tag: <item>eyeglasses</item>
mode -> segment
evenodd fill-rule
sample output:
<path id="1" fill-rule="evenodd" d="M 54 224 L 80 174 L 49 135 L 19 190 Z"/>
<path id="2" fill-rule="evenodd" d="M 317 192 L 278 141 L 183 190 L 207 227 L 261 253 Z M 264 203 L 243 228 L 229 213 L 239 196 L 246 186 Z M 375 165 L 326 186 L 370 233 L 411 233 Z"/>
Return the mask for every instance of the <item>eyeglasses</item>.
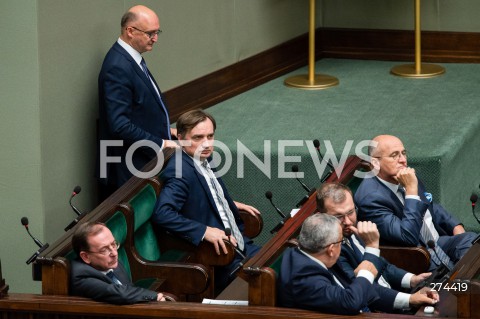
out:
<path id="1" fill-rule="evenodd" d="M 346 238 L 345 240 L 345 237 L 341 237 L 343 238 L 339 241 L 332 243 L 329 244 L 325 246 L 321 247 L 323 249 L 329 247 L 330 245 L 334 245 L 345 242 Z"/>
<path id="2" fill-rule="evenodd" d="M 407 158 L 407 152 L 408 151 L 404 150 L 400 152 L 395 152 L 390 155 L 384 156 L 372 156 L 375 158 L 382 158 L 387 157 L 385 158 L 390 158 L 395 161 L 399 160 L 402 155 L 405 158 Z"/>
<path id="3" fill-rule="evenodd" d="M 90 253 L 96 253 L 105 256 L 109 255 L 117 251 L 120 247 L 120 243 L 119 243 L 116 241 L 113 242 L 113 243 L 108 246 L 102 248 L 98 251 L 87 251 Z"/>
<path id="4" fill-rule="evenodd" d="M 132 28 L 145 34 L 151 39 L 155 37 L 157 35 L 163 31 L 159 29 L 159 30 L 152 31 L 146 32 L 148 31 L 144 31 L 133 26 L 129 26 Z"/>
<path id="5" fill-rule="evenodd" d="M 347 216 L 349 219 L 352 215 L 358 211 L 357 207 L 355 205 L 355 208 L 351 210 L 344 214 L 332 215 L 340 221 L 343 222 Z"/>

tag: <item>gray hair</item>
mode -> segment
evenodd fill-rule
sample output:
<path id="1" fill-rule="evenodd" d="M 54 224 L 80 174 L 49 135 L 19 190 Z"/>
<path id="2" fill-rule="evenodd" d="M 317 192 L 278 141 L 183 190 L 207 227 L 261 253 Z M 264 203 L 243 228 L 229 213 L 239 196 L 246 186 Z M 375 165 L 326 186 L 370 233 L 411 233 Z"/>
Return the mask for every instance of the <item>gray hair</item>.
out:
<path id="1" fill-rule="evenodd" d="M 338 219 L 332 216 L 326 214 L 316 213 L 305 220 L 302 226 L 298 240 L 300 248 L 309 253 L 318 253 L 327 246 L 337 241 L 340 234 L 339 223 Z"/>

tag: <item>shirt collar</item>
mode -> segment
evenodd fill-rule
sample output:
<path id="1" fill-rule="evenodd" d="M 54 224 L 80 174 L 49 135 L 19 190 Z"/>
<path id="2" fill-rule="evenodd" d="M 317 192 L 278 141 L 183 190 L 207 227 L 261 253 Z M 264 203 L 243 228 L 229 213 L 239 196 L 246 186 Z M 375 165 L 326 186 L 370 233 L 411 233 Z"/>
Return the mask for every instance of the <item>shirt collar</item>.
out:
<path id="1" fill-rule="evenodd" d="M 140 61 L 141 63 L 142 58 L 141 54 L 132 47 L 127 43 L 120 38 L 118 38 L 117 43 L 128 52 L 138 65 L 140 66 Z"/>
<path id="2" fill-rule="evenodd" d="M 390 189 L 393 193 L 397 193 L 398 190 L 400 186 L 400 184 L 394 184 L 384 180 L 377 176 L 377 177 L 379 180 L 381 182 Z"/>

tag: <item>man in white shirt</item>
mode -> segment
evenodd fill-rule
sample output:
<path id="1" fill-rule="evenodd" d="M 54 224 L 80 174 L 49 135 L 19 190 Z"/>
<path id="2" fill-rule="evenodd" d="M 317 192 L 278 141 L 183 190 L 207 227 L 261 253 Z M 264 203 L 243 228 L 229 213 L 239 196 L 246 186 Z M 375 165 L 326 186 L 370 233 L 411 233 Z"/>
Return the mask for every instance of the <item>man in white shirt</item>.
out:
<path id="1" fill-rule="evenodd" d="M 121 35 L 106 55 L 98 79 L 99 103 L 99 143 L 97 147 L 97 161 L 96 174 L 99 179 L 103 198 L 107 196 L 125 183 L 135 172 L 127 166 L 126 155 L 129 147 L 136 142 L 149 143 L 150 146 L 143 145 L 132 154 L 132 161 L 136 170 L 141 170 L 145 164 L 155 158 L 157 151 L 164 147 L 177 147 L 176 143 L 170 140 L 176 136 L 176 130 L 171 128 L 167 106 L 160 89 L 153 76 L 148 69 L 141 54 L 151 51 L 158 40 L 161 31 L 158 16 L 150 9 L 140 4 L 129 9 L 123 16 L 121 20 Z M 102 144 L 112 140 L 121 141 L 121 145 L 116 144 L 107 146 Z M 119 158 L 120 162 L 113 162 L 114 157 Z M 107 164 L 106 156 L 110 158 Z"/>
<path id="2" fill-rule="evenodd" d="M 404 246 L 416 246 L 420 245 L 428 248 L 431 256 L 431 270 L 440 266 L 450 269 L 456 264 L 468 250 L 478 235 L 472 232 L 466 232 L 462 224 L 440 205 L 433 202 L 431 194 L 427 192 L 422 182 L 418 179 L 414 169 L 407 166 L 407 152 L 401 140 L 395 136 L 387 135 L 380 135 L 373 139 L 375 146 L 369 148 L 369 153 L 374 171 L 378 172 L 375 177 L 364 179 L 355 193 L 355 202 L 359 210 L 358 214 L 359 220 L 368 220 L 376 223 L 380 233 L 382 244 Z"/>

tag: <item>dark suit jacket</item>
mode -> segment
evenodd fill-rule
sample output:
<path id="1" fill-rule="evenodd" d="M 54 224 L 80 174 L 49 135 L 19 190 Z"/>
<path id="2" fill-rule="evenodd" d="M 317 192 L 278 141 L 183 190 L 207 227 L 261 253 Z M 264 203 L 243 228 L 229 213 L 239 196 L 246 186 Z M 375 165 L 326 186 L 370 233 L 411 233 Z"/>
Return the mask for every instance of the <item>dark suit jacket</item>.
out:
<path id="1" fill-rule="evenodd" d="M 366 278 L 358 277 L 352 281 L 346 277 L 337 264 L 331 269 L 344 287 L 338 286 L 331 273 L 317 263 L 306 256 L 296 248 L 288 248 L 283 255 L 281 267 L 277 283 L 277 302 L 279 306 L 305 309 L 337 314 L 343 314 L 354 315 L 367 306 L 371 310 L 375 310 L 387 312 L 393 312 L 393 305 L 397 292 L 369 282 Z"/>
<path id="2" fill-rule="evenodd" d="M 154 209 L 152 220 L 155 224 L 160 226 L 181 236 L 196 245 L 201 242 L 206 230 L 207 226 L 225 229 L 211 193 L 207 183 L 202 174 L 195 168 L 193 159 L 183 152 L 178 150 L 167 163 L 160 177 L 163 182 L 163 187 Z M 236 206 L 230 196 L 221 178 L 218 178 L 230 208 L 235 218 L 235 221 L 242 234 L 244 229 L 244 224 L 239 214 Z M 176 178 L 176 162 L 179 155 L 181 156 L 181 174 L 181 178 Z M 245 245 L 252 240 L 245 236 Z"/>
<path id="3" fill-rule="evenodd" d="M 152 216 L 152 221 L 155 225 L 174 233 L 196 245 L 201 242 L 208 226 L 224 230 L 225 228 L 205 178 L 196 168 L 192 158 L 183 152 L 178 150 L 167 163 L 160 176 L 163 183 L 163 188 L 154 208 L 154 212 Z M 234 278 L 233 274 L 242 259 L 241 254 L 236 254 L 232 263 L 224 267 L 216 267 L 215 279 L 216 289 L 221 290 Z M 222 180 L 218 178 L 229 206 L 234 216 L 237 226 L 243 235 L 244 224 L 233 201 L 230 196 Z M 260 247 L 256 246 L 250 238 L 243 236 L 245 245 L 243 254 L 250 258 L 259 251 Z M 180 155 L 181 169 L 177 172 L 181 173 L 181 178 L 176 178 L 176 162 Z"/>
<path id="4" fill-rule="evenodd" d="M 128 149 L 133 143 L 142 140 L 152 141 L 162 148 L 163 139 L 168 139 L 170 129 L 167 121 L 168 115 L 164 110 L 161 104 L 160 99 L 151 82 L 127 51 L 116 42 L 106 55 L 98 79 L 99 101 L 99 140 L 123 140 L 123 147 L 111 147 L 107 148 L 109 156 L 120 156 L 123 163 L 107 165 L 107 178 L 101 179 L 102 183 L 119 187 L 132 176 L 125 163 L 125 156 Z M 139 171 L 147 163 L 154 158 L 156 154 L 151 148 L 145 147 L 135 150 L 132 159 L 135 166 Z M 97 177 L 100 177 L 100 158 L 99 145 L 97 149 Z"/>
<path id="5" fill-rule="evenodd" d="M 341 254 L 337 262 L 352 281 L 355 277 L 354 270 L 366 257 L 367 253 L 359 260 L 354 252 L 347 244 L 343 243 L 342 244 Z M 376 279 L 377 283 L 379 277 L 383 276 L 393 289 L 400 290 L 402 289 L 401 284 L 403 278 L 408 272 L 393 265 L 387 261 L 383 257 L 379 257 L 385 262 L 385 268 L 379 270 Z M 363 241 L 359 238 L 357 238 L 361 245 L 365 248 Z"/>
<path id="6" fill-rule="evenodd" d="M 426 246 L 420 237 L 420 232 L 425 214 L 427 209 L 431 212 L 433 223 L 440 236 L 452 236 L 454 227 L 461 223 L 441 206 L 437 204 L 431 203 L 425 198 L 425 188 L 420 181 L 418 186 L 420 201 L 413 199 L 406 199 L 404 206 L 400 201 L 396 195 L 376 177 L 364 179 L 355 193 L 355 201 L 359 211 L 359 220 L 370 220 L 376 224 L 380 233 L 381 244 L 388 245 L 415 246 L 421 245 Z"/>
<path id="7" fill-rule="evenodd" d="M 79 260 L 75 260 L 71 262 L 70 285 L 70 294 L 90 298 L 99 301 L 117 304 L 130 304 L 157 300 L 157 293 L 153 291 L 138 287 L 133 286 L 126 271 L 121 263 L 118 263 L 118 267 L 114 269 L 114 273 L 118 279 L 122 282 L 122 285 L 117 284 L 113 284 L 111 279 L 98 270 Z"/>

